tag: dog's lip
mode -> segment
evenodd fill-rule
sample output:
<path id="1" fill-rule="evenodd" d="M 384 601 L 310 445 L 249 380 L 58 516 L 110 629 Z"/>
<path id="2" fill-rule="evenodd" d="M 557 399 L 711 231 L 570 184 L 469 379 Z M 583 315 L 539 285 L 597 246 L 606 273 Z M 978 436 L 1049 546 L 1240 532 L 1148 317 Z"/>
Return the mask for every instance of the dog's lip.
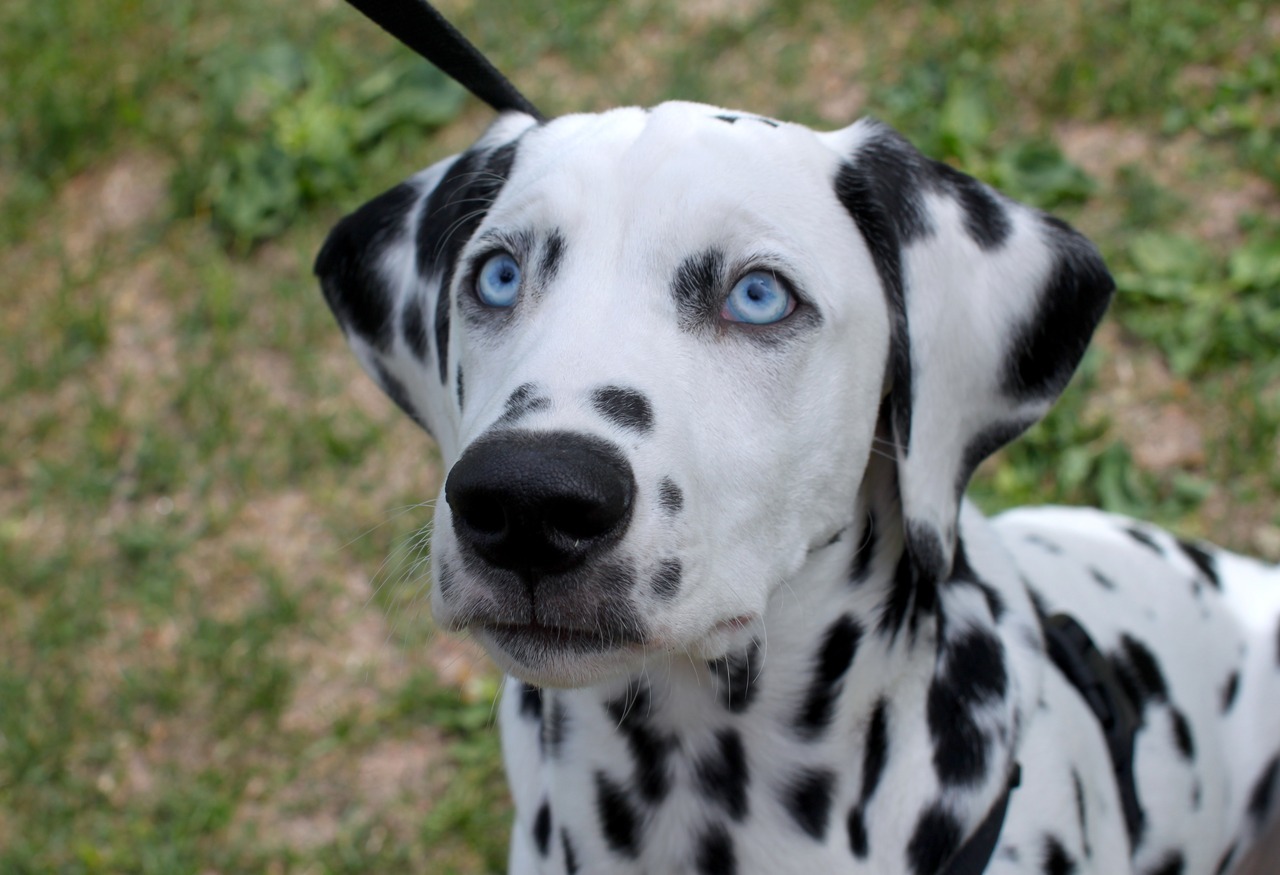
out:
<path id="1" fill-rule="evenodd" d="M 515 623 L 491 622 L 479 624 L 479 628 L 501 641 L 517 640 L 525 644 L 536 644 L 559 649 L 579 649 L 608 650 L 640 646 L 640 642 L 632 636 L 623 632 L 547 625 L 535 621 L 530 623 Z"/>

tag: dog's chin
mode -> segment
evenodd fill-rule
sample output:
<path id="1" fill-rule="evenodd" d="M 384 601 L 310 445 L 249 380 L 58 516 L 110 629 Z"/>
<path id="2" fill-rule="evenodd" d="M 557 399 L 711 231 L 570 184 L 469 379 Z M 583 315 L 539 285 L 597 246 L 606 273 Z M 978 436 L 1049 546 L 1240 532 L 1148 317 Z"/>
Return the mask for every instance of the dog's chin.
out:
<path id="1" fill-rule="evenodd" d="M 480 624 L 471 626 L 472 635 L 487 651 L 501 670 L 519 679 L 537 686 L 567 688 L 590 686 L 626 674 L 640 666 L 645 657 L 646 647 L 638 641 L 580 630 L 549 627 L 536 624 Z"/>

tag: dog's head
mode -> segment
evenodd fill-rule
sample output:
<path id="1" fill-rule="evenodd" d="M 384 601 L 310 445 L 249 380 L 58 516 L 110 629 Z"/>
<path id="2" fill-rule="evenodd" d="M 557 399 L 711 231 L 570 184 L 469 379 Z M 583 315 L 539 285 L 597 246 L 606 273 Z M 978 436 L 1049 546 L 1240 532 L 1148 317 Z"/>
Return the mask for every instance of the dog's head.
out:
<path id="1" fill-rule="evenodd" d="M 951 569 L 960 496 L 976 464 L 1042 415 L 1068 381 L 1109 298 L 1112 283 L 1093 246 L 1065 225 L 1009 200 L 949 167 L 926 159 L 890 129 L 868 120 L 831 134 L 699 105 L 676 103 L 538 122 L 519 114 L 503 115 L 470 151 L 436 164 L 341 221 L 316 263 L 325 295 L 362 364 L 395 402 L 437 439 L 448 471 L 433 533 L 434 613 L 445 627 L 470 628 L 506 670 L 538 683 L 585 683 L 635 663 L 648 650 L 718 656 L 761 620 L 771 594 L 797 573 L 809 553 L 852 524 L 858 490 L 878 428 L 892 437 L 909 554 L 917 576 L 937 580 Z"/>

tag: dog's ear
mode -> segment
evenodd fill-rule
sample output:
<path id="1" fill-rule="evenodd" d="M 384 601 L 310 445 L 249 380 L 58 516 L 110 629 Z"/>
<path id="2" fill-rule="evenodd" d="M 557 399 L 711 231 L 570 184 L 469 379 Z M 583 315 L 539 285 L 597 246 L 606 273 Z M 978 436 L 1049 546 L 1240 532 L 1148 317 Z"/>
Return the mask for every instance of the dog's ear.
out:
<path id="1" fill-rule="evenodd" d="M 463 398 L 464 376 L 450 358 L 451 286 L 457 258 L 502 190 L 515 161 L 519 136 L 537 122 L 530 116 L 512 112 L 499 118 L 470 150 L 435 164 L 369 202 L 341 220 L 329 235 L 313 266 L 330 307 L 361 364 L 392 400 L 436 439 L 446 459 L 454 456 L 458 416 Z"/>
<path id="2" fill-rule="evenodd" d="M 960 499 L 977 464 L 1044 415 L 1070 379 L 1113 293 L 1114 283 L 1094 245 L 1064 223 L 1011 200 L 945 164 L 924 157 L 902 137 L 878 122 L 866 120 L 825 137 L 842 158 L 835 181 L 836 195 L 853 218 L 870 251 L 890 306 L 893 329 L 885 410 L 896 449 L 907 548 L 917 581 L 939 581 L 952 571 Z"/>

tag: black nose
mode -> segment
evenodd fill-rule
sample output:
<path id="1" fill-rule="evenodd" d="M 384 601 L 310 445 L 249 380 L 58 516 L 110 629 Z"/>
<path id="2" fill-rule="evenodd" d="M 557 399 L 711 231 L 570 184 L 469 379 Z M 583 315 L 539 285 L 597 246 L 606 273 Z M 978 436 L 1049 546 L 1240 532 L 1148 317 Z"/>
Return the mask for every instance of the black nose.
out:
<path id="1" fill-rule="evenodd" d="M 631 512 L 635 487 L 633 472 L 618 450 L 604 440 L 576 433 L 511 431 L 478 440 L 467 449 L 448 475 L 445 491 L 457 539 L 495 566 L 518 572 L 556 572 L 568 570 L 617 541 L 625 531 Z"/>

